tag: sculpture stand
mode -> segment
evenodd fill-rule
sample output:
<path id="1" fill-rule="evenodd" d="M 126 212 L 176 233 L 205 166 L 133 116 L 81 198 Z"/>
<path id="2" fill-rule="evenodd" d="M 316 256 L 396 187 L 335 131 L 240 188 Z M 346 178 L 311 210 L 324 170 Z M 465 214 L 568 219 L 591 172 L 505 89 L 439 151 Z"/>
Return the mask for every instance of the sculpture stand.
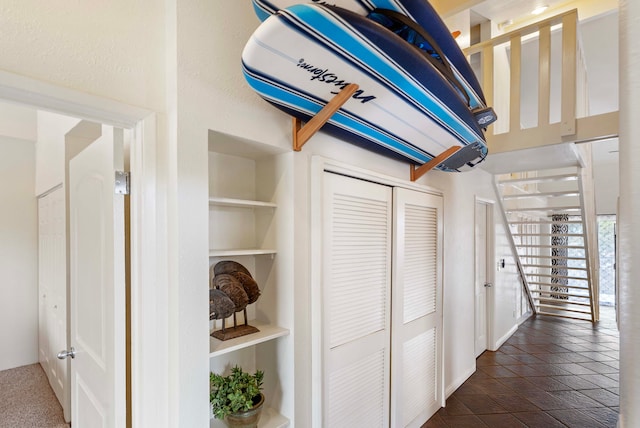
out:
<path id="1" fill-rule="evenodd" d="M 222 319 L 222 329 L 214 331 L 211 336 L 222 341 L 228 340 L 240 337 L 246 335 L 254 333 L 259 332 L 259 329 L 253 326 L 248 325 L 247 318 L 246 307 L 243 312 L 244 312 L 244 324 L 240 325 L 237 325 L 236 313 L 233 314 L 234 323 L 233 327 L 226 328 L 226 319 Z"/>

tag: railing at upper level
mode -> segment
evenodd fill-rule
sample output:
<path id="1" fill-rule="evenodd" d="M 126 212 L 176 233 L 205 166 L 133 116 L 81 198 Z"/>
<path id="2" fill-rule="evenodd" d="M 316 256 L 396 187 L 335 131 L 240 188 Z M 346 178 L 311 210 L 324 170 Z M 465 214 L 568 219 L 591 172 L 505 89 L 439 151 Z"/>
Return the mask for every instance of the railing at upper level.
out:
<path id="1" fill-rule="evenodd" d="M 497 153 L 563 143 L 590 141 L 615 136 L 618 132 L 618 116 L 617 111 L 588 117 L 586 71 L 579 46 L 577 9 L 556 16 L 477 44 L 464 50 L 467 55 L 481 54 L 481 81 L 488 105 L 493 106 L 500 120 L 489 127 L 486 134 L 490 152 Z M 526 128 L 522 127 L 523 119 L 522 104 L 523 72 L 521 68 L 524 44 L 534 39 L 538 40 L 537 77 L 537 126 Z M 562 36 L 559 58 L 561 71 L 559 108 L 560 116 L 559 122 L 550 122 L 551 112 L 557 102 L 556 97 L 552 97 L 552 33 L 561 30 Z"/>

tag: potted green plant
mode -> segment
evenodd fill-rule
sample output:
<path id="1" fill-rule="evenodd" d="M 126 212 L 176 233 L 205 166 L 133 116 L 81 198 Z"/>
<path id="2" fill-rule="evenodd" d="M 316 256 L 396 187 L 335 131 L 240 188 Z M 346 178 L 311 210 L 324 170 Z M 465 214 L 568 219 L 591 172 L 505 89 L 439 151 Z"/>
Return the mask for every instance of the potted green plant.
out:
<path id="1" fill-rule="evenodd" d="M 256 428 L 259 420 L 265 396 L 261 393 L 264 373 L 258 370 L 252 375 L 244 371 L 238 366 L 234 366 L 229 376 L 223 376 L 210 372 L 210 401 L 215 418 L 223 419 L 229 427 Z"/>

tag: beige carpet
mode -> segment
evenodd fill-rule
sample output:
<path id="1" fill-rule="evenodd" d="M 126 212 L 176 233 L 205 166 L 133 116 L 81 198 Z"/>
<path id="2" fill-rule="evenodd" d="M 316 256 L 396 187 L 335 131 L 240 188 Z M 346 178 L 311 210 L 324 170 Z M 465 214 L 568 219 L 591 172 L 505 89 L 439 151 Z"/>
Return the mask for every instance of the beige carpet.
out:
<path id="1" fill-rule="evenodd" d="M 39 364 L 34 364 L 3 371 L 0 371 L 0 428 L 68 428 L 69 424 L 64 422 L 62 409 L 54 394 L 48 382 L 46 375 Z"/>

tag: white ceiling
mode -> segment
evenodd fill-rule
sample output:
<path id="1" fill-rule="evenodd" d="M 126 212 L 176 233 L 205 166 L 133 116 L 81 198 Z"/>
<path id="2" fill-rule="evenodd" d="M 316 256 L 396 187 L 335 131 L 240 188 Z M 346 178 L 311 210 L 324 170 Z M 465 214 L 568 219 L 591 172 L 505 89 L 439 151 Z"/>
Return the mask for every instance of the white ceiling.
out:
<path id="1" fill-rule="evenodd" d="M 485 18 L 494 21 L 497 25 L 508 20 L 517 20 L 528 17 L 533 10 L 541 6 L 546 5 L 553 10 L 556 6 L 568 2 L 565 0 L 487 0 L 477 5 L 472 8 L 474 12 Z"/>
<path id="2" fill-rule="evenodd" d="M 492 21 L 496 24 L 500 24 L 512 20 L 513 24 L 504 28 L 507 30 L 520 26 L 573 9 L 578 9 L 581 20 L 589 19 L 593 17 L 618 8 L 618 0 L 487 0 L 477 2 L 477 4 L 472 7 L 472 11 L 478 15 Z M 548 9 L 542 14 L 538 16 L 534 16 L 530 13 L 539 6 L 548 6 Z"/>
<path id="3" fill-rule="evenodd" d="M 514 172 L 531 171 L 542 169 L 556 169 L 579 166 L 578 154 L 574 144 L 568 143 L 550 146 L 546 146 L 538 148 L 512 151 L 495 154 L 489 154 L 480 166 L 484 170 L 494 174 L 502 174 Z"/>

